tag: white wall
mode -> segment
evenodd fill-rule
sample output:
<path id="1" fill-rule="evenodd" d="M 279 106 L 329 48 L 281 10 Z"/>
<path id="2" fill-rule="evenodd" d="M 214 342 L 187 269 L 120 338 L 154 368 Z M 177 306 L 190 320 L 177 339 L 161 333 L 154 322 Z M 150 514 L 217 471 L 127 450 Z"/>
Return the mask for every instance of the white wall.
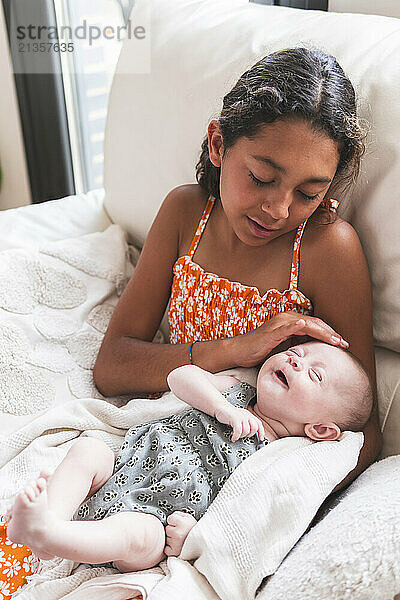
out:
<path id="1" fill-rule="evenodd" d="M 27 170 L 17 101 L 8 46 L 7 34 L 2 5 L 0 1 L 0 126 L 0 160 L 3 176 L 0 192 L 0 210 L 31 204 L 31 195 Z"/>
<path id="2" fill-rule="evenodd" d="M 396 17 L 400 18 L 400 0 L 329 0 L 329 11 L 338 12 L 365 13 Z"/>

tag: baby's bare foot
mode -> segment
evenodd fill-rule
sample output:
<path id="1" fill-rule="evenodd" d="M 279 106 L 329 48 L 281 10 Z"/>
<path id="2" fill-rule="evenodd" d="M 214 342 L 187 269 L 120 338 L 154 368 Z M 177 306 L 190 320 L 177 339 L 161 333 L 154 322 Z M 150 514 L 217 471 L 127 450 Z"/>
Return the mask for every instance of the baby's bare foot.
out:
<path id="1" fill-rule="evenodd" d="M 11 521 L 12 517 L 12 507 L 10 507 L 6 512 L 4 516 L 5 521 L 8 523 Z"/>
<path id="2" fill-rule="evenodd" d="M 13 510 L 14 507 L 15 506 L 11 505 L 6 512 L 4 516 L 5 521 L 9 524 L 12 518 Z M 39 478 L 44 478 L 46 481 L 50 478 L 51 474 L 49 471 L 45 470 L 41 470 L 40 473 Z"/>
<path id="3" fill-rule="evenodd" d="M 8 525 L 7 532 L 7 537 L 14 542 L 26 545 L 32 550 L 35 555 L 44 560 L 48 560 L 54 557 L 45 551 L 47 533 L 52 524 L 53 518 L 48 508 L 47 499 L 47 473 L 41 473 L 38 479 L 32 481 L 26 485 L 23 491 L 19 493 L 15 501 L 10 514 L 11 518 Z"/>

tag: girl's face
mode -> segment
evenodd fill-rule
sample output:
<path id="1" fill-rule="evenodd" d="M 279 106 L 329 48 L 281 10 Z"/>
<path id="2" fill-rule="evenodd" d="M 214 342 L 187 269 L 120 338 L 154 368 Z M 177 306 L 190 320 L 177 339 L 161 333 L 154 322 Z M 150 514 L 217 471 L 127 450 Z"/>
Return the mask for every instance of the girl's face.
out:
<path id="1" fill-rule="evenodd" d="M 339 157 L 336 143 L 324 134 L 313 132 L 307 122 L 292 120 L 284 120 L 264 125 L 254 140 L 242 137 L 223 155 L 222 138 L 218 122 L 214 120 L 209 124 L 208 131 L 210 158 L 214 165 L 221 168 L 220 186 L 221 202 L 226 216 L 236 236 L 246 245 L 257 246 L 263 245 L 269 241 L 293 230 L 314 212 L 325 196 L 337 169 Z"/>

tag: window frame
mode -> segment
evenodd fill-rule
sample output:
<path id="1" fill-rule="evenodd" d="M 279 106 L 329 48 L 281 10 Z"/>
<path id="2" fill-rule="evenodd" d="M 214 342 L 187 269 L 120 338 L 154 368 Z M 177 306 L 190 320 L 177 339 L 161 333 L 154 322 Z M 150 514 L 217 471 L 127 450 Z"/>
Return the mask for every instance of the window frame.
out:
<path id="1" fill-rule="evenodd" d="M 40 57 L 40 61 L 46 60 L 46 73 L 35 73 L 35 56 L 28 53 L 13 53 L 10 43 L 11 58 L 14 68 L 14 78 L 18 102 L 33 204 L 38 203 L 75 194 L 75 187 L 63 83 L 60 64 L 60 56 L 52 52 Z M 32 10 L 32 22 L 37 22 L 49 26 L 56 26 L 56 20 L 53 0 L 35 0 L 35 3 L 24 2 L 24 23 Z M 11 10 L 18 26 L 18 10 L 21 10 L 22 3 L 16 3 L 11 7 L 13 0 L 2 0 L 8 36 L 10 42 Z"/>

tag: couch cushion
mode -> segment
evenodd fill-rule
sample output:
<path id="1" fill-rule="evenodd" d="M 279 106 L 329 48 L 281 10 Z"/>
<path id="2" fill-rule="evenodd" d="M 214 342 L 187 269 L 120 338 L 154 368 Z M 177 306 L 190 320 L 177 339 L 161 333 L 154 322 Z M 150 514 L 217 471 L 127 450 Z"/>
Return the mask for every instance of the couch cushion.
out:
<path id="1" fill-rule="evenodd" d="M 388 458 L 373 465 L 358 478 L 337 500 L 333 508 L 299 541 L 267 583 L 257 598 L 263 600 L 330 600 L 334 598 L 338 600 L 392 600 L 400 590 L 400 547 L 398 540 L 400 525 L 400 456 Z"/>
<path id="2" fill-rule="evenodd" d="M 383 348 L 376 348 L 375 352 L 376 360 L 379 412 L 380 423 L 383 431 L 383 448 L 380 456 L 383 458 L 400 453 L 400 354 Z"/>

